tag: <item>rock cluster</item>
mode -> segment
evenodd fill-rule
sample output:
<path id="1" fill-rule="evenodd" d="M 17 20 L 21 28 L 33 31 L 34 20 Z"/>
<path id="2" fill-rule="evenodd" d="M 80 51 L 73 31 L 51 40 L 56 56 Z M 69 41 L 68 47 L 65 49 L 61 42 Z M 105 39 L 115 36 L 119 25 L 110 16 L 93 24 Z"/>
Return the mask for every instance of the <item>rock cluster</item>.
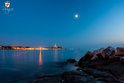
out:
<path id="1" fill-rule="evenodd" d="M 77 63 L 78 63 L 77 68 L 78 66 L 77 70 L 73 71 L 69 71 L 56 75 L 49 75 L 41 76 L 35 80 L 34 80 L 28 83 L 124 83 L 124 49 L 120 48 L 114 49 L 110 47 L 107 48 L 98 50 L 93 51 L 95 52 L 90 52 L 90 51 L 85 54 Z M 69 59 L 69 60 L 66 61 L 72 63 L 76 62 L 77 61 L 73 59 Z"/>

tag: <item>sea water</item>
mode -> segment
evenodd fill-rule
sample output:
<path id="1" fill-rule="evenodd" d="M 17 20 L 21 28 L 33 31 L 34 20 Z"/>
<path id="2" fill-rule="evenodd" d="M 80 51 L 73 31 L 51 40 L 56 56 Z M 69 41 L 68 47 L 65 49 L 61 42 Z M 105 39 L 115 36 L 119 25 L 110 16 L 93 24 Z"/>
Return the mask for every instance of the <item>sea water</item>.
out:
<path id="1" fill-rule="evenodd" d="M 66 64 L 63 63 L 66 62 L 67 59 L 74 59 L 78 60 L 83 56 L 86 51 L 80 50 L 48 50 L 40 51 L 36 50 L 31 51 L 25 50 L 0 50 L 0 83 L 22 83 L 26 81 L 27 80 L 33 79 L 37 76 L 41 75 L 50 74 L 60 73 L 66 71 L 73 70 L 74 68 L 74 66 Z"/>

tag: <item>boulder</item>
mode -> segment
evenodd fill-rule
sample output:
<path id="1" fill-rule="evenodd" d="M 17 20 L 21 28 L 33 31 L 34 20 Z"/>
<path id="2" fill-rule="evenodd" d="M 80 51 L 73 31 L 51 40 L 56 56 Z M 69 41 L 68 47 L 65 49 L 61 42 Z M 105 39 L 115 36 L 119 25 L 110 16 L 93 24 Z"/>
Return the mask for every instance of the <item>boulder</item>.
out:
<path id="1" fill-rule="evenodd" d="M 93 53 L 89 51 L 78 61 L 78 65 L 81 66 L 82 66 L 86 63 L 84 62 L 87 62 L 91 61 L 92 56 L 93 58 Z"/>
<path id="2" fill-rule="evenodd" d="M 116 49 L 112 47 L 108 46 L 110 47 L 105 48 L 103 51 L 103 53 L 107 56 L 111 56 L 115 55 L 116 51 Z"/>
<path id="3" fill-rule="evenodd" d="M 109 57 L 109 62 L 112 62 L 110 63 L 115 62 L 119 62 L 121 58 L 117 56 L 111 56 L 113 57 Z"/>
<path id="4" fill-rule="evenodd" d="M 74 59 L 68 59 L 67 62 L 69 63 L 73 63 L 78 62 Z"/>
<path id="5" fill-rule="evenodd" d="M 116 48 L 117 52 L 116 55 L 119 56 L 124 56 L 124 48 L 120 47 L 118 47 Z"/>

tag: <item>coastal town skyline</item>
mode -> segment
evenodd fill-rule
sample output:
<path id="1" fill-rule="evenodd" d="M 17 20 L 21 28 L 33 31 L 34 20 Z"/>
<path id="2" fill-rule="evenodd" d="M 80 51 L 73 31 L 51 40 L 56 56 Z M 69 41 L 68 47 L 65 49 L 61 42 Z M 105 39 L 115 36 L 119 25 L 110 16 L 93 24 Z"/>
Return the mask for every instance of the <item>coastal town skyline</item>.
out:
<path id="1" fill-rule="evenodd" d="M 37 46 L 33 47 L 29 46 L 14 46 L 8 45 L 10 46 L 4 45 L 6 46 L 0 46 L 0 50 L 63 50 L 67 49 L 61 46 L 59 46 L 55 44 L 55 45 L 47 47 Z"/>
<path id="2" fill-rule="evenodd" d="M 124 31 L 123 25 L 124 17 L 124 1 L 122 0 L 86 0 L 55 0 L 39 0 L 41 1 L 35 0 L 37 1 L 29 0 L 22 1 L 10 0 L 1 0 L 0 3 L 0 45 L 8 45 L 35 46 L 43 46 L 43 47 L 47 46 L 51 46 L 55 44 L 60 45 L 66 47 L 76 47 L 95 46 L 114 45 L 123 45 L 124 39 L 123 40 L 124 35 L 123 31 Z M 10 12 L 5 14 L 5 10 Z M 3 10 L 4 5 L 6 9 Z"/>

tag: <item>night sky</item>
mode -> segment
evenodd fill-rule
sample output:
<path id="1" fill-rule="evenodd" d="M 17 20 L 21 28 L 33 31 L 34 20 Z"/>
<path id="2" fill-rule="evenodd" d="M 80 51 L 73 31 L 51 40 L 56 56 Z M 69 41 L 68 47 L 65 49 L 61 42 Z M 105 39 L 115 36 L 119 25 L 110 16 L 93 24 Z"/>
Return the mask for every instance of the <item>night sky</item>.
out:
<path id="1" fill-rule="evenodd" d="M 15 45 L 36 46 L 50 46 L 55 44 L 60 45 L 66 47 L 79 47 L 92 46 L 113 45 L 123 45 L 124 39 L 124 0 L 9 0 L 11 4 L 9 8 L 13 8 L 14 10 L 7 13 L 3 10 L 4 4 L 7 0 L 0 0 L 0 45 Z"/>

